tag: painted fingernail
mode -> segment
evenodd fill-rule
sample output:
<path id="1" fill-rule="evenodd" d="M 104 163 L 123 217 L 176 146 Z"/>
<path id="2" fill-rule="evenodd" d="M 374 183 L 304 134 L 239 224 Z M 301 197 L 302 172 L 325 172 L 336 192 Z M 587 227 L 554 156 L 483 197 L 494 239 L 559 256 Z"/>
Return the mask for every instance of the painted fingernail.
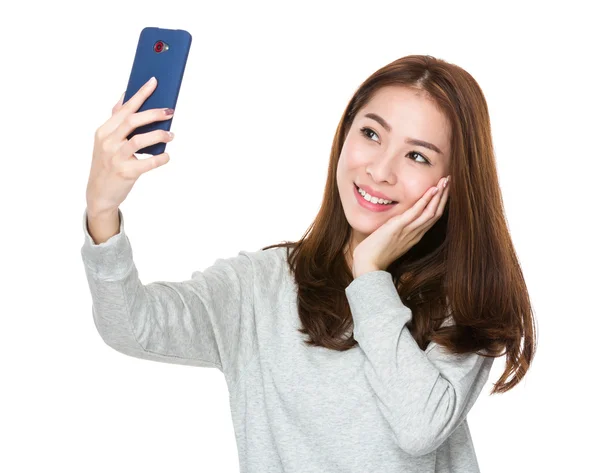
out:
<path id="1" fill-rule="evenodd" d="M 174 109 L 168 108 L 164 109 L 165 116 L 166 115 L 170 115 L 174 114 Z"/>

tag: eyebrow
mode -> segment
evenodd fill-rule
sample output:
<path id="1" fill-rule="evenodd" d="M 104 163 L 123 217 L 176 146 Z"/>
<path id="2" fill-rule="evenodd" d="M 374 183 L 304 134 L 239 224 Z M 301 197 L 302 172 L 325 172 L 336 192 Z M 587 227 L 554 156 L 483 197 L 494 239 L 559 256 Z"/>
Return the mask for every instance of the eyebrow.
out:
<path id="1" fill-rule="evenodd" d="M 405 141 L 406 143 L 424 147 L 434 151 L 440 154 L 443 154 L 439 148 L 433 144 L 425 141 L 411 138 L 406 138 Z M 374 113 L 367 113 L 364 115 L 366 118 L 370 118 L 376 121 L 386 130 L 390 132 L 392 128 L 382 117 Z"/>

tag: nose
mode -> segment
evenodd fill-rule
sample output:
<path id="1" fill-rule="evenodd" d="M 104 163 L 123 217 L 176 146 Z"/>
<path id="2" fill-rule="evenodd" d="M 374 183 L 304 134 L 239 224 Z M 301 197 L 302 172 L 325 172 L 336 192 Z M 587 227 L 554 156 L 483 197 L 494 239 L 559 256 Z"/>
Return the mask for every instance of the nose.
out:
<path id="1" fill-rule="evenodd" d="M 395 156 L 391 153 L 387 155 L 383 154 L 378 158 L 374 160 L 367 166 L 366 171 L 371 177 L 374 182 L 388 182 L 391 186 L 395 182 L 393 174 L 393 164 Z"/>

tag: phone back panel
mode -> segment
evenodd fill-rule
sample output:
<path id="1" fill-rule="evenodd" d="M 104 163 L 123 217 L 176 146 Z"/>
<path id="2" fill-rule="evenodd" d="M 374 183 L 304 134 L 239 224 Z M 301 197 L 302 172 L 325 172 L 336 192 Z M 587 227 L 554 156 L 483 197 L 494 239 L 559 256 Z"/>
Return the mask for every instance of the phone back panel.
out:
<path id="1" fill-rule="evenodd" d="M 158 108 L 170 108 L 175 109 L 192 39 L 191 34 L 184 30 L 177 30 L 147 27 L 141 31 L 133 64 L 123 101 L 126 102 L 154 75 L 158 81 L 154 91 L 144 102 L 137 112 Z M 135 135 L 160 129 L 169 131 L 171 127 L 172 119 L 150 123 L 136 128 L 127 138 L 129 139 Z M 163 153 L 166 147 L 166 142 L 159 142 L 136 151 L 138 153 L 145 153 L 155 155 Z M 167 45 L 161 52 L 155 52 L 155 44 L 160 40 Z"/>

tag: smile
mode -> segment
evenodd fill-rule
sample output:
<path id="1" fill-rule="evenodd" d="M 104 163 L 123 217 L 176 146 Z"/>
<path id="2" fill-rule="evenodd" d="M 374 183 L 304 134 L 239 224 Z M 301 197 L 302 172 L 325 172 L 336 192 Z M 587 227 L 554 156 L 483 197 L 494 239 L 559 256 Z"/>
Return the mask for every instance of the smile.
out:
<path id="1" fill-rule="evenodd" d="M 371 211 L 380 212 L 389 210 L 395 206 L 398 202 L 394 202 L 389 204 L 384 204 L 374 203 L 366 200 L 361 194 L 358 187 L 353 183 L 354 189 L 354 194 L 358 202 L 362 207 Z"/>

